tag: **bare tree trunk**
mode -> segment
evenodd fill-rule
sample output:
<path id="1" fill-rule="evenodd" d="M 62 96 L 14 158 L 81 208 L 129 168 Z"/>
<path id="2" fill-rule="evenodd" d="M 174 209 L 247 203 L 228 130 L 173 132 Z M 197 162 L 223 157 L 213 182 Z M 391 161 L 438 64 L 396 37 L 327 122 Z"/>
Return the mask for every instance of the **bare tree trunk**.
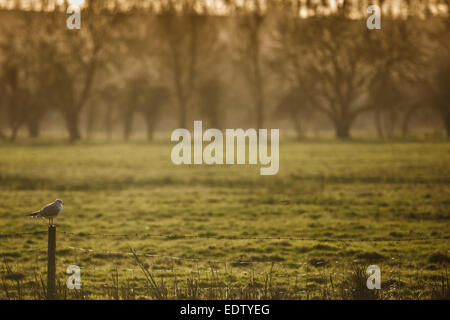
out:
<path id="1" fill-rule="evenodd" d="M 147 133 L 147 137 L 148 141 L 152 141 L 153 139 L 154 129 L 154 125 L 153 120 L 151 116 L 152 115 L 146 115 Z"/>
<path id="2" fill-rule="evenodd" d="M 148 141 L 153 141 L 153 135 L 154 131 L 152 126 L 150 125 L 148 125 L 147 130 L 147 137 Z"/>
<path id="3" fill-rule="evenodd" d="M 255 56 L 253 59 L 255 74 L 254 73 L 255 78 L 256 94 L 256 101 L 257 123 L 257 129 L 263 128 L 264 122 L 264 93 L 263 82 L 261 73 L 260 58 L 260 45 L 258 37 L 255 41 L 256 41 L 254 51 L 255 49 Z"/>
<path id="4" fill-rule="evenodd" d="M 408 134 L 409 130 L 409 125 L 414 114 L 418 107 L 414 106 L 410 108 L 409 108 L 405 115 L 404 119 L 403 117 L 402 130 L 402 134 L 403 138 L 406 138 Z"/>
<path id="5" fill-rule="evenodd" d="M 16 140 L 18 132 L 20 128 L 20 125 L 15 125 L 11 127 L 11 134 L 9 140 L 12 142 Z"/>
<path id="6" fill-rule="evenodd" d="M 105 124 L 107 139 L 110 140 L 112 139 L 112 107 L 110 103 L 108 103 L 107 107 L 105 120 Z"/>
<path id="7" fill-rule="evenodd" d="M 129 110 L 124 114 L 124 124 L 123 139 L 126 141 L 128 141 L 130 137 L 132 129 L 134 112 L 135 111 Z"/>
<path id="8" fill-rule="evenodd" d="M 87 117 L 86 122 L 86 137 L 87 139 L 91 139 L 92 137 L 95 125 L 95 121 L 96 117 L 97 109 L 95 104 L 90 104 L 92 105 L 88 105 Z"/>
<path id="9" fill-rule="evenodd" d="M 257 129 L 263 128 L 264 122 L 264 93 L 262 76 L 261 72 L 260 57 L 261 52 L 260 51 L 259 26 L 255 34 L 251 40 L 253 49 L 252 60 L 253 67 L 254 71 L 255 90 L 256 98 L 255 96 L 257 123 Z"/>
<path id="10" fill-rule="evenodd" d="M 391 140 L 394 137 L 396 124 L 397 122 L 397 115 L 395 111 L 396 110 L 390 109 L 388 113 L 389 117 L 388 121 L 386 122 L 388 123 L 387 130 L 388 136 Z"/>
<path id="11" fill-rule="evenodd" d="M 69 140 L 70 142 L 74 142 L 80 140 L 81 138 L 81 133 L 80 133 L 78 125 L 78 121 L 72 121 L 68 124 L 69 134 Z"/>
<path id="12" fill-rule="evenodd" d="M 40 119 L 32 119 L 28 121 L 27 122 L 27 128 L 29 135 L 30 138 L 38 138 L 40 135 Z"/>
<path id="13" fill-rule="evenodd" d="M 382 123 L 382 117 L 381 110 L 380 110 L 377 108 L 375 112 L 375 119 L 376 127 L 379 138 L 383 139 L 384 137 L 384 135 Z"/>
<path id="14" fill-rule="evenodd" d="M 293 118 L 292 119 L 294 123 L 294 125 L 296 132 L 297 136 L 297 140 L 301 141 L 304 137 L 304 133 L 303 133 L 301 121 L 297 115 L 292 115 Z"/>
<path id="15" fill-rule="evenodd" d="M 349 139 L 350 137 L 350 125 L 349 121 L 345 120 L 335 121 L 335 127 L 336 137 L 340 139 Z"/>
<path id="16" fill-rule="evenodd" d="M 77 141 L 81 139 L 81 134 L 79 128 L 79 114 L 77 113 L 65 113 L 64 116 L 66 125 L 69 135 L 69 142 L 73 142 Z"/>
<path id="17" fill-rule="evenodd" d="M 444 123 L 447 136 L 447 138 L 450 138 L 450 113 L 449 111 L 446 115 L 445 119 L 445 123 Z"/>
<path id="18" fill-rule="evenodd" d="M 257 118 L 257 129 L 259 129 L 263 128 L 264 122 L 264 100 L 262 94 L 262 92 L 261 91 L 258 95 L 256 104 Z"/>
<path id="19" fill-rule="evenodd" d="M 185 100 L 181 98 L 179 98 L 179 127 L 182 128 L 186 128 L 187 120 L 187 113 L 186 106 L 187 104 Z"/>

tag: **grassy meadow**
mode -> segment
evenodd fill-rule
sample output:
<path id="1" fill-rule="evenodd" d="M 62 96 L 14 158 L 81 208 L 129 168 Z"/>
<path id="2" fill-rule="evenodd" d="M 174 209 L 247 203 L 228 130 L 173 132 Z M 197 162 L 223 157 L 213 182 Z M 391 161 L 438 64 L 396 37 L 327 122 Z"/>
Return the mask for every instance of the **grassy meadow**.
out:
<path id="1" fill-rule="evenodd" d="M 64 199 L 64 212 L 55 220 L 57 227 L 57 262 L 58 290 L 60 298 L 91 299 L 187 298 L 210 299 L 350 299 L 354 298 L 405 299 L 449 298 L 448 266 L 450 245 L 450 144 L 443 142 L 347 142 L 325 141 L 308 142 L 280 141 L 280 171 L 276 176 L 259 176 L 259 166 L 175 166 L 170 159 L 171 146 L 166 142 L 121 144 L 117 143 L 84 142 L 76 144 L 24 142 L 0 145 L 0 259 L 0 299 L 37 299 L 45 297 L 47 234 L 47 222 L 29 218 L 25 216 L 57 198 Z M 365 269 L 372 264 L 380 266 L 382 290 L 367 291 Z M 66 290 L 66 268 L 70 265 L 81 266 L 82 290 Z M 137 254 L 137 258 L 130 254 L 132 248 Z"/>

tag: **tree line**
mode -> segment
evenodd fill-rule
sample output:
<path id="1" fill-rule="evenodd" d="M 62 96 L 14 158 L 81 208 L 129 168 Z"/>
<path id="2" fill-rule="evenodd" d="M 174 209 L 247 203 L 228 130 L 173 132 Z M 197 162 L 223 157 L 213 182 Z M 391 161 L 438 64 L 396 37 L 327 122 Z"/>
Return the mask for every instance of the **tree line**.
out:
<path id="1" fill-rule="evenodd" d="M 117 128 L 121 128 L 124 139 L 129 139 L 137 116 L 146 124 L 148 138 L 152 139 L 156 129 L 165 116 L 174 121 L 173 126 L 185 128 L 194 117 L 200 117 L 213 127 L 220 128 L 225 125 L 225 119 L 247 115 L 251 127 L 262 128 L 275 119 L 289 121 L 300 139 L 305 133 L 305 126 L 319 118 L 331 124 L 337 138 L 348 139 L 356 121 L 362 118 L 372 123 L 380 137 L 391 137 L 397 132 L 407 136 L 413 119 L 427 111 L 440 121 L 450 137 L 450 36 L 449 1 L 405 1 L 397 8 L 388 1 L 375 1 L 382 9 L 382 30 L 368 30 L 365 23 L 368 1 L 324 1 L 272 0 L 220 1 L 220 7 L 203 0 L 171 0 L 129 1 L 126 9 L 114 1 L 86 0 L 81 12 L 82 26 L 80 30 L 67 30 L 65 8 L 69 3 L 58 4 L 53 1 L 42 1 L 40 8 L 10 8 L 1 11 L 0 62 L 0 139 L 15 140 L 20 129 L 26 128 L 31 137 L 38 137 L 42 129 L 51 125 L 48 114 L 59 114 L 72 142 L 81 139 L 83 124 L 88 136 L 100 121 L 109 138 Z"/>

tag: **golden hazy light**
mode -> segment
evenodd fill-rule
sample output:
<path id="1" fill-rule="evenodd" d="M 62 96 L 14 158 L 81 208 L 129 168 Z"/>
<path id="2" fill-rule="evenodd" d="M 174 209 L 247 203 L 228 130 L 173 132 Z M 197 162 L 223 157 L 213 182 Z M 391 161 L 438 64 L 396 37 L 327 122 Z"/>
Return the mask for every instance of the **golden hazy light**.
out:
<path id="1" fill-rule="evenodd" d="M 80 6 L 84 5 L 85 0 L 68 0 L 69 4 L 71 5 Z"/>

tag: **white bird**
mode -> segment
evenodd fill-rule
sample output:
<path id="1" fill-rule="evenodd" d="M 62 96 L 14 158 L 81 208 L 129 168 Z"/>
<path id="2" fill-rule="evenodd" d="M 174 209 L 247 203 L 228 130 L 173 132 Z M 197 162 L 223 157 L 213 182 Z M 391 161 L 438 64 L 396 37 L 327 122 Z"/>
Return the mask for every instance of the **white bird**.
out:
<path id="1" fill-rule="evenodd" d="M 35 218 L 48 218 L 49 220 L 49 225 L 53 225 L 53 218 L 57 217 L 63 210 L 63 201 L 59 199 L 57 199 L 52 203 L 47 205 L 41 209 L 41 210 L 31 214 L 28 216 Z"/>

